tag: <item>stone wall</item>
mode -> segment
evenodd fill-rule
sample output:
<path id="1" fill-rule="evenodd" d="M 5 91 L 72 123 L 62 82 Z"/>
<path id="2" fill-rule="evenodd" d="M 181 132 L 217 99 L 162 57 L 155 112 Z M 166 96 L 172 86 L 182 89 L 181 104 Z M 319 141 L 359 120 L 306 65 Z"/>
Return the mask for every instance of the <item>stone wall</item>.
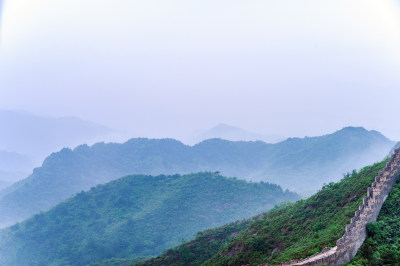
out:
<path id="1" fill-rule="evenodd" d="M 285 266 L 294 266 L 299 265 L 310 266 L 327 265 L 338 266 L 345 263 L 349 263 L 354 257 L 364 241 L 366 237 L 366 225 L 367 223 L 376 221 L 382 206 L 389 194 L 399 175 L 400 169 L 400 147 L 394 151 L 394 152 L 386 166 L 383 168 L 367 191 L 367 196 L 363 198 L 363 202 L 359 209 L 346 227 L 345 234 L 336 242 L 336 246 L 332 248 L 324 248 L 324 250 L 316 254 L 305 259 L 289 261 L 278 265 Z"/>

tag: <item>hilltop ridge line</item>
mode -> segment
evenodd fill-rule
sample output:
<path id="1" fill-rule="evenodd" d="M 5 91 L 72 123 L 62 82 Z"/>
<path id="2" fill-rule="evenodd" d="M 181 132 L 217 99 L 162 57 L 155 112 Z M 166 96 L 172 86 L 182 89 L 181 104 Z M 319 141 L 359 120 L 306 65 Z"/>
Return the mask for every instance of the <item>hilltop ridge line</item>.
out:
<path id="1" fill-rule="evenodd" d="M 374 222 L 376 221 L 382 206 L 399 177 L 400 169 L 400 147 L 394 151 L 394 152 L 387 164 L 380 172 L 373 183 L 367 190 L 367 196 L 363 198 L 363 203 L 355 213 L 354 217 L 350 221 L 343 236 L 336 241 L 336 246 L 332 248 L 326 247 L 321 252 L 304 259 L 298 259 L 278 264 L 280 266 L 318 266 L 323 264 L 333 266 L 339 266 L 343 264 L 348 263 L 353 259 L 366 238 L 367 234 L 366 227 L 367 223 Z M 258 266 L 269 266 L 269 264 L 261 264 Z"/>

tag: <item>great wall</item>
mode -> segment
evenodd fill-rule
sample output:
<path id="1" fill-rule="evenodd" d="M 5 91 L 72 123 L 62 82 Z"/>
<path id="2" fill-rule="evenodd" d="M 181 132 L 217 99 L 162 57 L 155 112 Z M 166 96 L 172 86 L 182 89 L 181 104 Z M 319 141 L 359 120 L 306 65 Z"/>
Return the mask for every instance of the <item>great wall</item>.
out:
<path id="1" fill-rule="evenodd" d="M 336 246 L 332 248 L 324 248 L 321 252 L 304 259 L 289 261 L 278 265 L 281 266 L 317 266 L 322 265 L 337 266 L 348 263 L 352 260 L 363 243 L 367 235 L 366 228 L 367 223 L 376 221 L 384 202 L 388 196 L 399 176 L 400 168 L 400 147 L 394 151 L 394 152 L 387 164 L 380 172 L 371 186 L 367 190 L 367 196 L 363 198 L 363 202 L 359 209 L 346 227 L 344 235 L 336 242 Z M 263 266 L 267 266 L 269 264 L 262 264 Z"/>

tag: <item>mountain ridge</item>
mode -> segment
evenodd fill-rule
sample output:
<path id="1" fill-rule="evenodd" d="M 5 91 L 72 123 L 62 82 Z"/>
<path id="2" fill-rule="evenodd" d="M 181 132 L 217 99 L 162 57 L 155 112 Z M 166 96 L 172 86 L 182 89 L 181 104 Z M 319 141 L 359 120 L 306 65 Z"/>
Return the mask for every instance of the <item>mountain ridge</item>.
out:
<path id="1" fill-rule="evenodd" d="M 100 136 L 104 136 L 113 131 L 108 127 L 75 117 L 53 117 L 36 115 L 25 111 L 20 111 L 4 110 L 0 109 L 0 125 L 2 129 L 0 132 L 0 150 L 5 150 L 13 152 L 17 152 L 29 156 L 32 161 L 36 164 L 42 161 L 45 156 L 63 147 L 72 146 L 86 141 L 90 141 L 94 140 Z"/>
<path id="2" fill-rule="evenodd" d="M 26 156 L 18 153 L 0 150 L 0 190 L 28 176 L 34 165 L 32 161 Z"/>
<path id="3" fill-rule="evenodd" d="M 357 210 L 347 226 L 344 235 L 336 241 L 336 246 L 331 248 L 329 247 L 324 248 L 321 252 L 313 255 L 305 259 L 288 261 L 280 264 L 281 266 L 310 265 L 342 265 L 351 262 L 367 237 L 367 227 L 368 223 L 375 222 L 386 199 L 390 193 L 393 187 L 399 178 L 400 166 L 400 149 L 396 149 L 384 168 L 379 173 L 372 184 L 367 190 L 367 196 L 364 197 L 362 203 Z M 268 264 L 260 265 L 261 266 L 268 266 Z"/>
<path id="4" fill-rule="evenodd" d="M 181 243 L 182 239 L 191 239 L 198 231 L 228 223 L 265 211 L 281 201 L 296 200 L 300 197 L 292 192 L 284 191 L 278 186 L 270 184 L 249 182 L 232 178 L 226 178 L 214 173 L 197 173 L 189 175 L 155 176 L 147 176 L 139 175 L 123 177 L 103 185 L 99 185 L 86 192 L 78 193 L 46 212 L 38 214 L 25 221 L 0 231 L 0 265 L 84 265 L 104 259 L 110 259 L 114 257 L 136 259 L 140 257 L 157 255 L 166 249 Z"/>
<path id="5" fill-rule="evenodd" d="M 318 192 L 309 198 L 279 207 L 265 213 L 240 229 L 234 225 L 227 225 L 204 232 L 199 233 L 195 239 L 167 251 L 159 256 L 137 264 L 142 266 L 173 265 L 181 266 L 186 265 L 266 265 L 283 265 L 297 263 L 301 265 L 301 259 L 310 256 L 334 246 L 346 232 L 345 228 L 353 216 L 359 212 L 359 206 L 365 202 L 364 196 L 370 196 L 369 190 L 375 179 L 385 166 L 388 159 L 370 166 L 365 167 L 358 172 L 354 171 L 344 177 L 340 182 L 327 184 Z M 239 230 L 234 236 L 228 234 L 231 230 Z M 319 265 L 324 262 L 314 264 L 303 264 L 306 265 Z M 218 242 L 213 242 L 213 239 L 218 239 Z"/>
<path id="6" fill-rule="evenodd" d="M 217 139 L 207 140 L 191 147 L 173 139 L 152 139 L 138 138 L 129 140 L 123 144 L 109 143 L 98 143 L 91 146 L 81 145 L 74 149 L 64 149 L 47 157 L 40 168 L 36 168 L 28 178 L 0 192 L 0 210 L 2 214 L 0 222 L 3 226 L 25 218 L 40 211 L 46 210 L 73 194 L 82 190 L 86 190 L 98 184 L 105 183 L 117 177 L 132 174 L 148 174 L 152 175 L 167 174 L 180 174 L 203 171 L 217 171 L 226 176 L 235 176 L 250 180 L 261 180 L 271 183 L 275 183 L 285 188 L 298 187 L 298 191 L 305 188 L 315 191 L 325 183 L 337 180 L 343 173 L 361 167 L 363 161 L 373 162 L 384 157 L 394 144 L 383 136 L 361 129 L 362 134 L 347 132 L 355 130 L 346 129 L 329 135 L 318 137 L 299 139 L 292 139 L 276 144 L 267 144 L 263 142 L 234 142 Z M 373 150 L 379 146 L 379 151 Z M 351 164 L 346 165 L 349 160 Z"/>
<path id="7" fill-rule="evenodd" d="M 191 142 L 195 142 L 197 143 L 208 139 L 215 138 L 219 138 L 228 140 L 233 141 L 263 141 L 267 143 L 276 143 L 285 140 L 285 138 L 281 136 L 272 134 L 262 134 L 256 133 L 243 129 L 239 127 L 229 125 L 224 123 L 221 123 L 209 129 L 209 130 L 195 136 Z"/>

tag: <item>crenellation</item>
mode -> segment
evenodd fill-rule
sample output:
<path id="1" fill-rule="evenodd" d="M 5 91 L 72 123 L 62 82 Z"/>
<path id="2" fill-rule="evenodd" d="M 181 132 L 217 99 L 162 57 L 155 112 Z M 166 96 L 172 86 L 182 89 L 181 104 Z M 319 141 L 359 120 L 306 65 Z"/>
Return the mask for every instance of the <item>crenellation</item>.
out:
<path id="1" fill-rule="evenodd" d="M 298 260 L 298 259 L 279 264 L 281 266 L 307 266 L 317 266 L 322 264 L 336 266 L 350 262 L 354 257 L 364 241 L 366 237 L 366 225 L 367 223 L 376 221 L 382 206 L 391 191 L 394 184 L 398 178 L 400 170 L 400 147 L 394 151 L 394 152 L 387 164 L 379 173 L 375 180 L 367 190 L 367 196 L 362 199 L 362 204 L 351 219 L 349 224 L 345 228 L 345 232 L 343 236 L 336 241 L 336 246 L 333 248 L 329 248 L 325 247 L 321 252 L 313 255 L 305 259 Z"/>
<path id="2" fill-rule="evenodd" d="M 367 207 L 368 205 L 368 198 L 366 195 L 363 199 L 363 204 L 362 205 L 363 207 Z"/>
<path id="3" fill-rule="evenodd" d="M 368 187 L 367 192 L 367 200 L 371 199 L 373 196 L 373 191 L 371 187 Z"/>

